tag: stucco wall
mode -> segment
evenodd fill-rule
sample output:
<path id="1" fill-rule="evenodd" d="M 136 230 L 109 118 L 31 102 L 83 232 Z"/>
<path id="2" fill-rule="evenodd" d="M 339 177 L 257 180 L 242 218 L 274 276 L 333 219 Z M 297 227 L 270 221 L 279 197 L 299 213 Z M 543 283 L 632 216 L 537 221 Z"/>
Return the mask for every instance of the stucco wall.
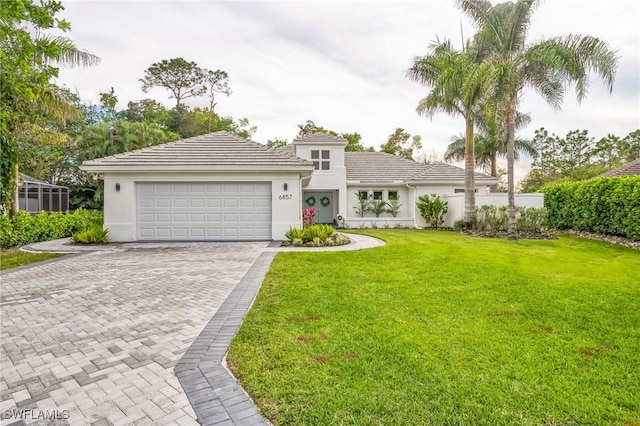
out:
<path id="1" fill-rule="evenodd" d="M 464 215 L 464 194 L 456 194 L 452 195 L 447 195 L 443 198 L 448 202 L 448 211 L 443 226 L 448 227 L 452 227 L 455 221 L 463 219 Z M 475 202 L 477 207 L 484 205 L 508 206 L 508 199 L 506 193 L 485 193 L 483 194 L 476 194 L 476 198 Z M 533 194 L 515 194 L 515 202 L 516 206 L 520 206 L 528 208 L 543 208 L 544 204 L 544 194 L 540 193 Z"/>
<path id="2" fill-rule="evenodd" d="M 291 227 L 301 227 L 301 198 L 302 194 L 299 173 L 226 173 L 222 174 L 202 173 L 169 173 L 152 172 L 143 174 L 119 174 L 113 173 L 104 175 L 105 189 L 104 228 L 109 230 L 110 240 L 116 242 L 136 241 L 136 182 L 272 182 L 272 239 L 284 239 L 284 233 Z M 116 184 L 119 184 L 119 191 L 116 190 Z M 287 190 L 283 189 L 286 182 Z"/>
<path id="3" fill-rule="evenodd" d="M 296 156 L 305 159 L 311 160 L 311 150 L 330 150 L 330 170 L 315 170 L 305 190 L 311 192 L 331 192 L 338 191 L 337 198 L 336 212 L 335 216 L 340 215 L 345 216 L 347 209 L 346 176 L 344 145 L 342 144 L 335 145 L 318 143 L 319 144 L 311 144 L 307 143 L 303 144 L 295 144 Z"/>

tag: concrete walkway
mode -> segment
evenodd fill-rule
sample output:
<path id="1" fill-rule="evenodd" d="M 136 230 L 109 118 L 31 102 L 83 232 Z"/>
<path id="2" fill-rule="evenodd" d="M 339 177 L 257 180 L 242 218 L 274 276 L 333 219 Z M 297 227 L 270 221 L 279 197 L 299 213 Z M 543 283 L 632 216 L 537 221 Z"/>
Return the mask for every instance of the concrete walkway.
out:
<path id="1" fill-rule="evenodd" d="M 28 251 L 46 251 L 78 254 L 34 265 L 1 272 L 2 290 L 0 305 L 2 316 L 0 367 L 0 411 L 2 424 L 87 424 L 92 425 L 199 424 L 265 424 L 254 404 L 223 365 L 225 354 L 256 294 L 273 257 L 278 251 L 355 250 L 381 246 L 385 242 L 365 236 L 351 235 L 352 244 L 335 248 L 280 248 L 266 242 L 240 243 L 126 243 L 101 246 L 75 246 L 66 239 L 34 244 L 28 247 Z M 53 422 L 42 417 L 57 415 Z"/>

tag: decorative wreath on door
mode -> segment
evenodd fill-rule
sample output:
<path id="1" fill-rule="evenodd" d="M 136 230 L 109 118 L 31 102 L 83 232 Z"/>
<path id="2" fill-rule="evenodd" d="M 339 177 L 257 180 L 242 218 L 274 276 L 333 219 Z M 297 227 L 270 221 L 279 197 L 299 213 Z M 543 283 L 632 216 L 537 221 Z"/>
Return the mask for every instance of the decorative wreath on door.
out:
<path id="1" fill-rule="evenodd" d="M 326 196 L 322 198 L 321 199 L 320 201 L 322 206 L 325 207 L 329 206 L 330 202 L 330 199 Z"/>
<path id="2" fill-rule="evenodd" d="M 305 200 L 308 206 L 312 207 L 316 204 L 316 200 L 315 197 L 311 196 Z"/>

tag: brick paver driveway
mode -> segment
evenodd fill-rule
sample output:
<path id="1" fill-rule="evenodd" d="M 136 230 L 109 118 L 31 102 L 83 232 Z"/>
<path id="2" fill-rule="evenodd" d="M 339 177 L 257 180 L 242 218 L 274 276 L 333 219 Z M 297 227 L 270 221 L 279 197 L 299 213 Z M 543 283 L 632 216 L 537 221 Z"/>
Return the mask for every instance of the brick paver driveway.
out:
<path id="1" fill-rule="evenodd" d="M 132 244 L 117 246 L 106 251 L 69 256 L 54 262 L 2 274 L 1 325 L 1 378 L 0 382 L 2 425 L 16 422 L 14 409 L 35 409 L 22 413 L 26 424 L 74 424 L 91 425 L 196 424 L 195 415 L 173 371 L 174 366 L 234 287 L 265 248 L 266 243 L 177 243 L 164 245 L 152 244 Z M 27 418 L 49 413 L 68 418 L 53 422 Z"/>

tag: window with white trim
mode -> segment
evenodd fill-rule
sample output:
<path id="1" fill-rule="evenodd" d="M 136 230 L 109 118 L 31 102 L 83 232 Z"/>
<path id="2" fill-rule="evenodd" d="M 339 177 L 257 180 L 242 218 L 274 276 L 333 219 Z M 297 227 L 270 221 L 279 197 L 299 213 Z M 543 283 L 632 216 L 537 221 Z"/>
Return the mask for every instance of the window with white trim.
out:
<path id="1" fill-rule="evenodd" d="M 330 150 L 311 150 L 311 159 L 314 165 L 314 170 L 330 170 Z"/>

